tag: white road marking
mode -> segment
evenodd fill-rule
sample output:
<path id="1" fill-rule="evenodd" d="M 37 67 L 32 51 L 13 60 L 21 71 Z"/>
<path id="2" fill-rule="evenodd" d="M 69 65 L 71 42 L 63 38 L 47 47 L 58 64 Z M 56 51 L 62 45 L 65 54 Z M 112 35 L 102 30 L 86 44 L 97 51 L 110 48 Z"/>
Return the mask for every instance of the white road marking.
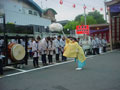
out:
<path id="1" fill-rule="evenodd" d="M 0 77 L 0 79 L 3 78 L 17 75 L 22 74 L 29 72 L 43 69 L 51 67 L 60 65 L 72 62 L 75 60 L 71 60 L 69 61 L 58 63 L 56 63 L 52 65 L 44 66 L 42 67 L 29 70 L 26 70 L 18 69 L 22 71 L 22 72 L 15 73 L 7 75 Z M 99 56 L 97 55 L 93 55 L 91 56 L 86 57 L 88 58 L 92 58 L 96 56 Z M 114 51 L 108 51 L 110 52 L 104 53 L 102 54 L 107 54 L 112 52 Z M 113 50 L 115 51 L 117 50 Z M 16 70 L 17 70 L 17 69 L 16 68 Z"/>

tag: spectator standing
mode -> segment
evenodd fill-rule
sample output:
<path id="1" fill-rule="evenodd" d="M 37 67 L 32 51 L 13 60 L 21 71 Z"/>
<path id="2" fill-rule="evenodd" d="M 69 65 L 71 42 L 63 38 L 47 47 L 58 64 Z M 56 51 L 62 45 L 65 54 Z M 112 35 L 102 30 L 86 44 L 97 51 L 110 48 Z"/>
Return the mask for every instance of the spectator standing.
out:
<path id="1" fill-rule="evenodd" d="M 47 64 L 46 56 L 48 49 L 48 43 L 50 38 L 49 37 L 45 37 L 47 38 L 42 39 L 41 44 L 40 48 L 41 46 L 41 56 L 42 54 L 41 58 L 43 66 L 46 66 Z"/>
<path id="2" fill-rule="evenodd" d="M 97 51 L 97 44 L 94 36 L 92 40 L 92 45 L 93 55 L 96 55 Z"/>
<path id="3" fill-rule="evenodd" d="M 103 38 L 99 37 L 99 52 L 101 55 L 103 47 L 102 43 L 102 39 Z"/>
<path id="4" fill-rule="evenodd" d="M 105 36 L 102 40 L 103 48 L 103 52 L 106 52 L 107 40 L 106 41 Z"/>
<path id="5" fill-rule="evenodd" d="M 62 61 L 66 61 L 68 59 L 64 56 L 63 55 L 65 44 L 65 37 L 63 37 L 60 41 L 61 47 L 62 59 Z"/>
<path id="6" fill-rule="evenodd" d="M 36 41 L 34 37 L 32 40 L 32 47 L 33 59 L 33 65 L 35 68 L 39 67 L 38 59 L 39 57 L 38 47 L 38 43 Z"/>
<path id="7" fill-rule="evenodd" d="M 97 35 L 95 39 L 96 43 L 97 46 L 96 49 L 97 54 L 101 54 L 99 52 L 100 42 L 99 38 L 98 39 Z"/>
<path id="8" fill-rule="evenodd" d="M 52 64 L 53 62 L 53 56 L 55 48 L 53 42 L 52 38 L 51 37 L 49 42 L 48 40 L 48 52 L 47 50 L 49 64 Z"/>
<path id="9" fill-rule="evenodd" d="M 57 39 L 55 39 L 54 43 L 56 56 L 56 62 L 61 62 L 59 60 L 59 56 L 61 51 L 61 47 L 60 42 L 61 36 L 58 36 Z"/>

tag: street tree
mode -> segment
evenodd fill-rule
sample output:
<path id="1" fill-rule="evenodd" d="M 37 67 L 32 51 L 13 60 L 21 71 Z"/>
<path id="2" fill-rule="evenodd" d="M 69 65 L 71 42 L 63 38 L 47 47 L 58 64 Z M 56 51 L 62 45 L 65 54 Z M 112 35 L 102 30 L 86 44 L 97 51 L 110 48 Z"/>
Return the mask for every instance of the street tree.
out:
<path id="1" fill-rule="evenodd" d="M 88 16 L 93 16 L 93 17 L 96 21 L 97 24 L 103 24 L 107 22 L 105 21 L 102 14 L 100 14 L 100 11 L 99 13 L 96 9 L 94 12 L 90 12 L 89 11 Z"/>

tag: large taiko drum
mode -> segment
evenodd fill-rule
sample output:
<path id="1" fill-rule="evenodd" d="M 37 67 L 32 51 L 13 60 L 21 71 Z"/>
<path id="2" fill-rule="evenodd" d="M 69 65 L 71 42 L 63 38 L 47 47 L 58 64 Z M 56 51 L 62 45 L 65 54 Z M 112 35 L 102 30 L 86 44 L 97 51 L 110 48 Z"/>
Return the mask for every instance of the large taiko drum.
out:
<path id="1" fill-rule="evenodd" d="M 12 43 L 8 45 L 8 49 L 9 57 L 10 57 L 12 61 L 17 61 L 22 60 L 25 56 L 25 49 L 22 45 L 13 43 Z"/>

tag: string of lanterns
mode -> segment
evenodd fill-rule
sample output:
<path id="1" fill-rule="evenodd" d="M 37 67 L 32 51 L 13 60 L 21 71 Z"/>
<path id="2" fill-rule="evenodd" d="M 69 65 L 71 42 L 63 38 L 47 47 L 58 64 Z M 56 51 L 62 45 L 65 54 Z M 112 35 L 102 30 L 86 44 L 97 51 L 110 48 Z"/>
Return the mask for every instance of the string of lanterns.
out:
<path id="1" fill-rule="evenodd" d="M 64 5 L 63 0 L 60 0 L 59 3 L 61 5 L 63 5 L 63 3 Z M 76 4 L 73 4 L 72 7 L 75 8 L 76 8 Z M 94 12 L 96 10 L 94 6 L 92 9 Z M 83 9 L 87 9 L 87 8 L 84 4 Z M 103 11 L 105 9 L 101 8 L 100 7 L 100 11 Z M 110 9 L 108 6 L 107 8 L 108 12 Z M 44 0 L 46 1 L 48 0 Z M 71 1 L 70 3 L 72 3 Z M 89 8 L 89 10 L 90 10 L 90 9 Z"/>
<path id="2" fill-rule="evenodd" d="M 63 0 L 61 0 L 59 1 L 60 5 L 63 5 Z M 73 4 L 72 7 L 75 8 L 76 8 L 76 4 Z M 92 9 L 94 12 L 96 10 L 94 6 Z M 103 8 L 100 8 L 100 11 L 103 11 Z M 87 7 L 86 8 L 85 4 L 83 8 L 86 9 Z M 107 11 L 108 10 L 111 8 L 107 7 Z"/>

